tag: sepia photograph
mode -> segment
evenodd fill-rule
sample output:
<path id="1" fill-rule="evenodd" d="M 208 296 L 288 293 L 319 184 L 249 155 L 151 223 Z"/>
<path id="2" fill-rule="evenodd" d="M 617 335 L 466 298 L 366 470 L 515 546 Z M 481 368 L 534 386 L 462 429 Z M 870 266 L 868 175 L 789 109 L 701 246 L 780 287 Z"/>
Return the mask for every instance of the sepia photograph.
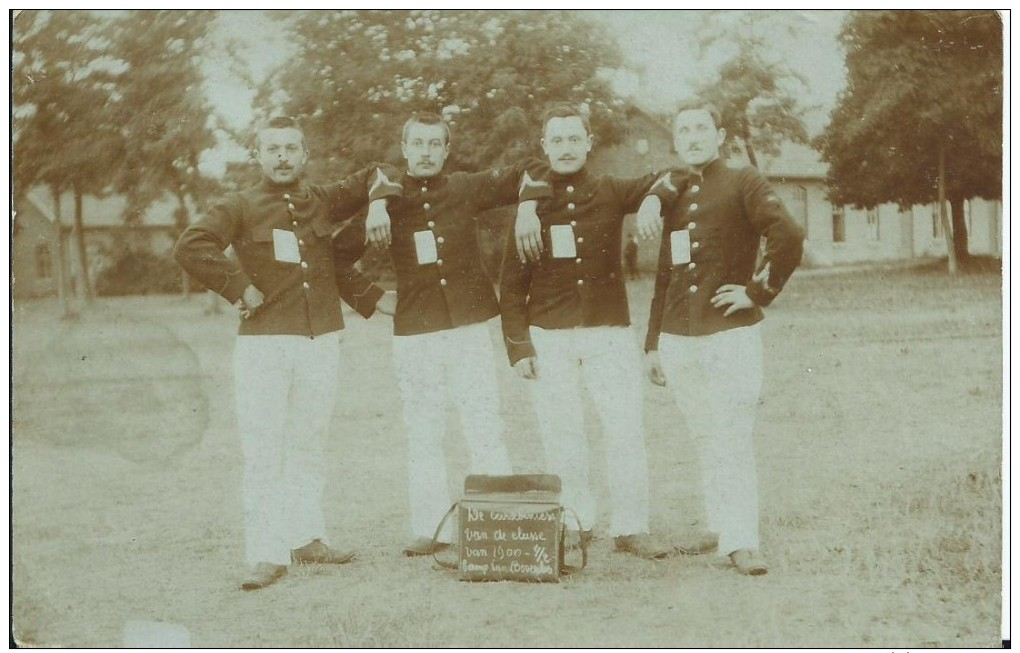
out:
<path id="1" fill-rule="evenodd" d="M 1008 428 L 1004 415 L 1009 254 L 1008 187 L 1004 198 L 1004 105 L 1008 98 L 1009 10 L 467 10 L 80 10 L 11 10 L 11 236 L 10 644 L 30 648 L 997 648 L 1009 646 Z"/>

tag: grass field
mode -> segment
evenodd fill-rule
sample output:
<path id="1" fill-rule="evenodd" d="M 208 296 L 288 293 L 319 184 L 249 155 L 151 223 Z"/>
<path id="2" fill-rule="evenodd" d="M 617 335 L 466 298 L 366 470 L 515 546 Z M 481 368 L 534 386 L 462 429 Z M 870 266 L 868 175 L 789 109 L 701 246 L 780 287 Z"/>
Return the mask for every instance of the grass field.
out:
<path id="1" fill-rule="evenodd" d="M 934 270 L 888 270 L 796 275 L 765 321 L 766 381 L 755 432 L 761 489 L 763 553 L 772 565 L 770 575 L 751 579 L 712 566 L 708 557 L 675 558 L 653 563 L 614 553 L 601 523 L 586 572 L 555 585 L 463 584 L 425 559 L 403 559 L 398 552 L 408 534 L 405 444 L 391 361 L 389 319 L 347 316 L 343 382 L 334 416 L 325 504 L 333 541 L 359 550 L 357 562 L 340 568 L 300 568 L 277 586 L 248 594 L 235 589 L 243 567 L 239 445 L 233 417 L 230 360 L 235 318 L 231 311 L 207 317 L 204 298 L 144 297 L 100 301 L 75 323 L 60 322 L 55 301 L 17 304 L 14 315 L 13 612 L 15 635 L 24 646 L 119 647 L 127 621 L 167 622 L 187 627 L 193 647 L 236 647 L 998 647 L 1000 642 L 1002 502 L 1002 312 L 999 274 L 968 274 L 953 280 Z M 674 537 L 698 527 L 703 518 L 694 454 L 666 391 L 647 385 L 646 409 L 654 533 Z M 503 406 L 516 473 L 542 471 L 541 448 L 524 383 L 501 365 Z M 595 489 L 606 504 L 602 435 L 589 405 Z M 652 280 L 632 282 L 631 300 L 637 335 L 643 333 Z M 453 414 L 447 445 L 453 474 L 464 474 L 467 461 Z"/>

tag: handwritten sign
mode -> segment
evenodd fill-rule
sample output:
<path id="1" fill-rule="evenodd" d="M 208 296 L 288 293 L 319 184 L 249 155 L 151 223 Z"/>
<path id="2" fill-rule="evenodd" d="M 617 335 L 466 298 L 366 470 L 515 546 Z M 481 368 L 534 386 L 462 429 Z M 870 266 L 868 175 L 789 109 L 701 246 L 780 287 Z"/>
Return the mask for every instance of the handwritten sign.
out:
<path id="1" fill-rule="evenodd" d="M 459 564 L 460 578 L 464 580 L 511 580 L 541 582 L 557 582 L 559 577 L 561 509 L 557 502 L 523 502 L 464 499 L 460 502 L 459 521 L 461 552 Z"/>

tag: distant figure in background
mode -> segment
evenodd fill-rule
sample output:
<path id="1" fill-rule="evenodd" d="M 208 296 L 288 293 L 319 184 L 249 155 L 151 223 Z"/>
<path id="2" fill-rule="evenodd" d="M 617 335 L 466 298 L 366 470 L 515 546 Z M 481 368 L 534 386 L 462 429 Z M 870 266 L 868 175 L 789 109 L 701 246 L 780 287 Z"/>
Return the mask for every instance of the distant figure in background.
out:
<path id="1" fill-rule="evenodd" d="M 273 118 L 258 131 L 257 154 L 263 177 L 256 186 L 224 198 L 182 234 L 173 251 L 178 264 L 204 285 L 237 306 L 242 315 L 234 352 L 235 396 L 238 426 L 244 458 L 243 494 L 246 553 L 249 572 L 241 584 L 243 590 L 260 589 L 284 577 L 288 564 L 343 564 L 355 556 L 327 545 L 321 499 L 326 477 L 324 450 L 337 390 L 340 353 L 341 297 L 366 318 L 376 310 L 391 314 L 396 300 L 349 267 L 344 275 L 336 275 L 331 235 L 338 224 L 375 198 L 368 211 L 383 209 L 384 197 L 398 190 L 379 182 L 379 171 L 371 166 L 338 183 L 318 187 L 301 182 L 307 158 L 304 133 L 292 118 Z M 224 256 L 226 247 L 233 246 L 236 260 Z"/>
<path id="2" fill-rule="evenodd" d="M 759 551 L 759 522 L 757 481 L 752 432 L 763 379 L 763 361 L 761 331 L 762 307 L 772 303 L 802 258 L 804 235 L 764 177 L 754 168 L 731 169 L 718 156 L 726 135 L 714 104 L 695 102 L 681 106 L 674 121 L 674 144 L 687 170 L 675 173 L 670 182 L 657 185 L 638 213 L 638 230 L 645 238 L 662 233 L 658 268 L 645 345 L 648 373 L 654 384 L 668 385 L 690 431 L 700 464 L 708 530 L 677 547 L 685 554 L 715 552 L 744 575 L 767 574 L 767 566 Z M 762 235 L 766 241 L 762 264 L 755 268 Z"/>
<path id="3" fill-rule="evenodd" d="M 624 249 L 624 261 L 626 270 L 629 278 L 634 279 L 640 278 L 640 272 L 638 268 L 638 255 L 639 247 L 637 239 L 635 235 L 631 234 L 628 239 Z"/>

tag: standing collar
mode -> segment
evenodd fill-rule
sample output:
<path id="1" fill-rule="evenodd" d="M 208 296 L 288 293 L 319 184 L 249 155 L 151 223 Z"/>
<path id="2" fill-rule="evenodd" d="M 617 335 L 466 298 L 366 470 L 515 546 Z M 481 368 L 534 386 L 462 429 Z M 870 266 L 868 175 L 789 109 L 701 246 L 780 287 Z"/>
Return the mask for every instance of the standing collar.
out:
<path id="1" fill-rule="evenodd" d="M 725 168 L 725 162 L 722 157 L 718 157 L 708 164 L 701 170 L 700 174 L 692 170 L 692 174 L 699 176 L 703 179 L 707 176 L 715 175 L 721 169 Z"/>
<path id="2" fill-rule="evenodd" d="M 447 174 L 441 171 L 435 175 L 430 177 L 417 177 L 408 172 L 404 172 L 404 187 L 417 188 L 435 189 L 443 186 L 447 180 Z"/>
<path id="3" fill-rule="evenodd" d="M 578 184 L 585 181 L 591 176 L 586 165 L 576 172 L 569 174 L 561 174 L 554 171 L 550 170 L 550 179 L 556 183 Z"/>
<path id="4" fill-rule="evenodd" d="M 259 189 L 269 193 L 297 193 L 301 187 L 301 179 L 296 181 L 284 184 L 280 184 L 275 182 L 263 175 L 258 186 Z"/>

